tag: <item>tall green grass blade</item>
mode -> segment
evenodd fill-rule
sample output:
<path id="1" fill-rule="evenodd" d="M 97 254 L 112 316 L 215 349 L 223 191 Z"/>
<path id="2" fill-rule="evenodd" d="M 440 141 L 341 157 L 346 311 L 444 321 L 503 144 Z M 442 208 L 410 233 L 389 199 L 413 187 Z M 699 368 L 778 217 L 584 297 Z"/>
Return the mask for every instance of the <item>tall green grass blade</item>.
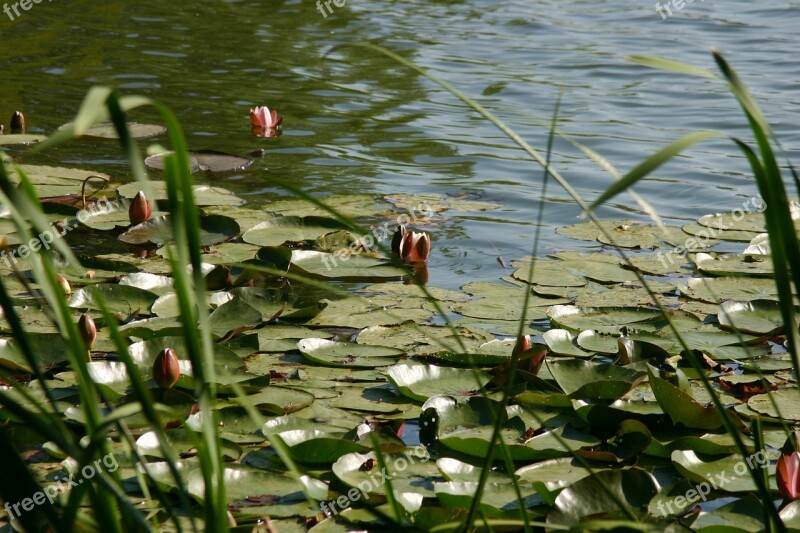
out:
<path id="1" fill-rule="evenodd" d="M 627 58 L 633 62 L 641 65 L 672 72 L 714 79 L 718 79 L 717 75 L 710 71 L 693 65 L 682 62 L 660 57 L 650 56 L 632 55 Z"/>

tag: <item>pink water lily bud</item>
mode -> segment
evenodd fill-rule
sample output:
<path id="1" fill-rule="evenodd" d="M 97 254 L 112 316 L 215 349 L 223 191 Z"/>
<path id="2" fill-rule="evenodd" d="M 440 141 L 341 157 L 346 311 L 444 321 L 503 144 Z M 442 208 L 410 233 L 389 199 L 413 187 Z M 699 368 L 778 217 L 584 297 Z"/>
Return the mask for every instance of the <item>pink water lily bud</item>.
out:
<path id="1" fill-rule="evenodd" d="M 176 384 L 179 379 L 181 374 L 180 370 L 179 361 L 173 349 L 166 348 L 157 355 L 153 365 L 153 379 L 158 386 L 163 389 L 170 389 Z"/>
<path id="2" fill-rule="evenodd" d="M 13 134 L 19 134 L 24 133 L 25 129 L 25 117 L 20 111 L 16 111 L 11 117 L 10 126 L 10 132 Z"/>
<path id="3" fill-rule="evenodd" d="M 776 466 L 776 480 L 778 488 L 782 495 L 787 499 L 793 501 L 800 498 L 800 453 L 795 451 L 788 454 L 783 453 L 778 460 Z"/>
<path id="4" fill-rule="evenodd" d="M 91 315 L 87 314 L 82 314 L 79 319 L 78 324 L 78 330 L 85 344 L 89 350 L 91 350 L 97 338 L 97 332 L 96 325 Z"/>
<path id="5" fill-rule="evenodd" d="M 260 106 L 250 110 L 250 119 L 253 133 L 260 136 L 269 137 L 277 137 L 279 133 L 277 128 L 282 124 L 284 117 L 279 115 L 276 109 L 271 110 L 266 106 Z"/>
<path id="6" fill-rule="evenodd" d="M 409 263 L 426 262 L 429 256 L 431 248 L 430 236 L 426 233 L 406 232 L 402 238 L 399 247 L 398 254 L 403 261 Z"/>
<path id="7" fill-rule="evenodd" d="M 533 347 L 533 343 L 532 339 L 530 335 L 523 335 L 518 338 L 514 347 L 512 351 L 512 357 L 518 357 L 529 350 Z"/>
<path id="8" fill-rule="evenodd" d="M 131 224 L 134 225 L 140 224 L 148 220 L 152 214 L 152 210 L 143 192 L 139 191 L 134 198 L 129 207 L 129 219 Z"/>

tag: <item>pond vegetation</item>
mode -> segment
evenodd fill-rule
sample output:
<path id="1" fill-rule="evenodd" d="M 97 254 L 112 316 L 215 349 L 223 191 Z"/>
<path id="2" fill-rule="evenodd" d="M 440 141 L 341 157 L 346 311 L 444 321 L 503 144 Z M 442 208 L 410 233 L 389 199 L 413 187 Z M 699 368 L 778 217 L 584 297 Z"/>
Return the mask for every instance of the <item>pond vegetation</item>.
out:
<path id="1" fill-rule="evenodd" d="M 538 229 L 530 256 L 500 261 L 507 274 L 494 281 L 474 281 L 457 290 L 427 285 L 426 260 L 438 251 L 427 221 L 449 210 L 488 212 L 501 206 L 466 197 L 403 194 L 311 196 L 292 184 L 277 183 L 293 195 L 257 210 L 215 182 L 214 175 L 250 166 L 256 157 L 189 151 L 175 115 L 155 101 L 95 87 L 73 121 L 48 138 L 24 134 L 24 116 L 17 114 L 0 142 L 8 151 L 0 168 L 3 248 L 0 290 L 0 490 L 8 526 L 33 531 L 225 530 L 288 531 L 408 530 L 429 531 L 683 531 L 755 531 L 800 528 L 800 461 L 792 431 L 799 419 L 796 298 L 800 256 L 796 234 L 800 213 L 785 191 L 782 173 L 798 178 L 773 150 L 780 146 L 746 88 L 719 53 L 715 59 L 752 128 L 753 140 L 733 140 L 750 161 L 761 196 L 727 214 L 711 214 L 683 227 L 596 218 L 592 211 L 692 145 L 719 134 L 704 131 L 676 140 L 623 176 L 585 146 L 582 151 L 619 180 L 590 206 L 549 163 L 552 145 L 541 154 L 468 96 L 386 49 L 365 46 L 429 77 L 492 122 L 544 169 L 542 197 L 556 181 L 592 219 L 557 230 L 574 240 L 596 243 L 596 249 L 538 255 Z M 28 153 L 41 153 L 83 136 L 119 143 L 134 179 L 123 180 L 88 169 L 22 164 Z M 258 107 L 251 111 L 252 134 L 273 139 L 289 126 L 274 108 Z M 715 74 L 664 59 L 634 58 L 639 63 L 717 80 Z M 144 106 L 156 107 L 163 125 L 138 124 L 128 117 Z M 549 130 L 551 140 L 560 135 L 558 103 Z M 402 215 L 412 226 L 394 228 Z"/>

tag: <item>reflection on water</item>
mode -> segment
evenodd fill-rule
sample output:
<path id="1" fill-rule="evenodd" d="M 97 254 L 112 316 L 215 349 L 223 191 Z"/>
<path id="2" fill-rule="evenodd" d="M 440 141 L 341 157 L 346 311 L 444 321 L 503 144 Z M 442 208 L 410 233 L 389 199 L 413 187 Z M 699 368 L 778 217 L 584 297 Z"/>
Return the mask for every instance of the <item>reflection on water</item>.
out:
<path id="1" fill-rule="evenodd" d="M 529 253 L 542 172 L 494 128 L 447 93 L 415 73 L 364 50 L 344 49 L 322 57 L 334 45 L 350 42 L 379 42 L 440 75 L 493 110 L 535 147 L 544 147 L 546 122 L 560 90 L 564 93 L 560 127 L 604 156 L 623 173 L 667 141 L 695 129 L 715 128 L 747 138 L 746 123 L 722 83 L 647 70 L 625 61 L 628 54 L 662 55 L 714 68 L 708 50 L 714 45 L 726 54 L 761 101 L 790 155 L 797 156 L 799 62 L 793 52 L 797 41 L 794 22 L 800 2 L 695 2 L 662 21 L 650 2 L 489 0 L 352 0 L 323 18 L 312 0 L 198 0 L 178 10 L 155 1 L 76 1 L 38 5 L 15 20 L 0 19 L 3 82 L 0 86 L 0 119 L 21 108 L 27 114 L 30 133 L 50 132 L 71 118 L 86 90 L 94 84 L 114 85 L 124 92 L 149 95 L 170 105 L 183 123 L 192 149 L 212 148 L 243 155 L 264 147 L 267 154 L 245 174 L 218 178 L 253 204 L 268 203 L 279 191 L 268 181 L 273 175 L 315 193 L 472 193 L 503 205 L 501 210 L 465 216 L 453 212 L 436 226 L 430 276 L 432 284 L 454 286 L 476 278 L 494 279 L 503 273 L 494 257 L 515 258 Z M 667 220 L 681 220 L 731 208 L 756 191 L 744 162 L 726 137 L 702 144 L 637 188 Z M 610 177 L 564 142 L 556 143 L 555 164 L 582 195 L 591 198 L 610 184 Z M 50 164 L 94 164 L 124 180 L 127 168 L 112 144 L 86 141 L 46 155 Z M 544 218 L 543 251 L 582 245 L 557 236 L 551 228 L 575 221 L 578 212 L 561 191 L 551 188 Z M 248 109 L 257 105 L 273 105 L 287 118 L 280 139 L 255 138 L 249 132 Z M 624 195 L 602 211 L 603 216 L 643 218 L 637 205 Z"/>

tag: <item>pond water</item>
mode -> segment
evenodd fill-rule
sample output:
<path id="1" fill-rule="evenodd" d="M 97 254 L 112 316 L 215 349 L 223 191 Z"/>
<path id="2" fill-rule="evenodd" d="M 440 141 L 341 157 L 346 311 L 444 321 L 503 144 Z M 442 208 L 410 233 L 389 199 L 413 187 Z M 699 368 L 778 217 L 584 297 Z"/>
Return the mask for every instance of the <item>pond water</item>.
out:
<path id="1" fill-rule="evenodd" d="M 191 149 L 209 148 L 243 155 L 262 147 L 267 153 L 245 172 L 212 179 L 265 209 L 275 196 L 287 194 L 269 182 L 275 176 L 317 195 L 358 193 L 463 194 L 502 205 L 500 209 L 477 213 L 448 212 L 429 229 L 434 236 L 430 284 L 452 287 L 477 279 L 496 279 L 505 272 L 495 259 L 498 254 L 508 260 L 530 253 L 543 172 L 497 130 L 429 80 L 370 51 L 348 49 L 323 57 L 332 46 L 352 42 L 379 42 L 432 71 L 484 104 L 540 150 L 546 145 L 546 122 L 562 89 L 561 128 L 604 156 L 623 173 L 669 141 L 693 130 L 713 129 L 748 138 L 745 119 L 721 82 L 653 71 L 626 61 L 630 54 L 662 55 L 714 69 L 709 48 L 719 47 L 751 87 L 793 159 L 797 160 L 800 62 L 787 43 L 797 42 L 796 17 L 800 1 L 747 2 L 742 0 L 693 2 L 664 21 L 651 2 L 486 0 L 349 0 L 323 17 L 312 0 L 241 1 L 196 0 L 177 9 L 159 0 L 39 3 L 12 21 L 0 13 L 0 54 L 3 66 L 0 106 L 4 121 L 16 108 L 26 112 L 30 133 L 49 133 L 72 118 L 88 88 L 96 84 L 117 86 L 123 93 L 148 95 L 170 105 L 182 122 Z M 681 223 L 715 211 L 730 211 L 757 191 L 745 162 L 727 137 L 699 145 L 636 188 L 668 222 Z M 125 182 L 129 178 L 126 164 L 113 142 L 83 141 L 45 154 L 43 163 L 98 168 Z M 557 167 L 584 198 L 592 199 L 610 185 L 611 177 L 564 142 L 556 142 L 554 159 Z M 548 187 L 540 253 L 586 245 L 558 236 L 552 229 L 578 221 L 579 210 L 556 185 Z M 286 116 L 282 137 L 262 140 L 249 135 L 248 107 L 267 104 Z M 621 195 L 600 213 L 607 218 L 646 218 L 629 195 Z M 140 122 L 155 117 L 138 113 Z"/>

